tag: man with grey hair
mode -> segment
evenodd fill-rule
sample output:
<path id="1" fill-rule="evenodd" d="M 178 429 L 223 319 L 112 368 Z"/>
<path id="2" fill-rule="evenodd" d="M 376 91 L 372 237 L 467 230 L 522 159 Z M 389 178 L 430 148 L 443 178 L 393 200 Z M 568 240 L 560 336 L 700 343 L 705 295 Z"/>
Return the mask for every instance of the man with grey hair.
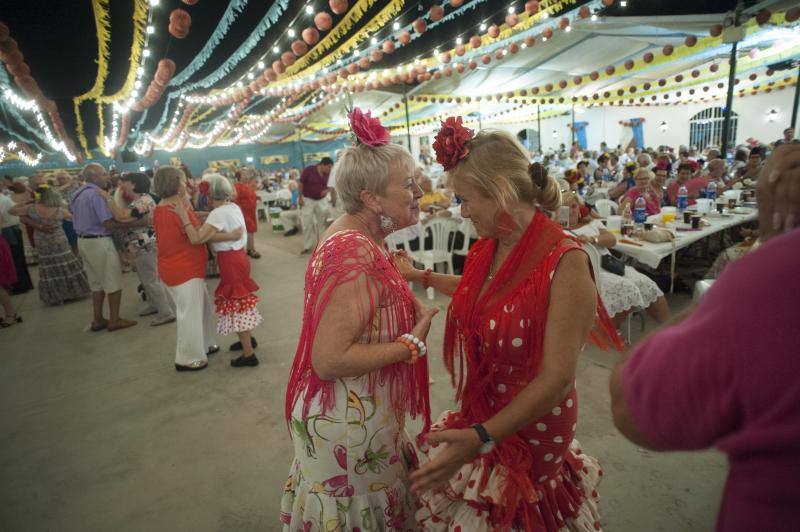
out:
<path id="1" fill-rule="evenodd" d="M 73 216 L 73 225 L 78 237 L 78 245 L 79 253 L 82 258 L 92 292 L 93 314 L 91 331 L 99 331 L 106 328 L 111 332 L 136 325 L 135 321 L 122 319 L 119 313 L 121 301 L 121 264 L 111 236 L 111 229 L 117 226 L 107 202 L 98 192 L 107 186 L 110 176 L 104 167 L 96 163 L 90 163 L 80 172 L 86 183 L 74 192 L 70 199 L 70 210 Z M 109 320 L 103 318 L 103 307 L 106 294 L 109 301 Z"/>

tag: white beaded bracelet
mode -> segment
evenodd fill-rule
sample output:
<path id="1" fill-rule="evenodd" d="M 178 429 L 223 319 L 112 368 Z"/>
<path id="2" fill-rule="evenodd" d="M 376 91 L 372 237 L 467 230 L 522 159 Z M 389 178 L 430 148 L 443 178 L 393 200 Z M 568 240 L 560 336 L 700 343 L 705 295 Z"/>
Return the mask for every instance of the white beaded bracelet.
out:
<path id="1" fill-rule="evenodd" d="M 415 336 L 409 333 L 407 333 L 400 336 L 407 339 L 415 345 L 416 345 L 419 350 L 420 356 L 425 356 L 427 352 L 427 348 L 424 342 Z"/>

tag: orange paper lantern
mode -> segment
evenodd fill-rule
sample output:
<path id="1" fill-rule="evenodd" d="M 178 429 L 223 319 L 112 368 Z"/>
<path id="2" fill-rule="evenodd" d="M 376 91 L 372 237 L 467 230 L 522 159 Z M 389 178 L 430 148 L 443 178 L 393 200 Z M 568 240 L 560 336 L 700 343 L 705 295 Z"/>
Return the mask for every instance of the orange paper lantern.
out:
<path id="1" fill-rule="evenodd" d="M 304 41 L 300 40 L 296 40 L 291 44 L 291 48 L 294 54 L 298 57 L 300 57 L 307 53 L 308 49 L 308 45 Z"/>
<path id="2" fill-rule="evenodd" d="M 335 14 L 340 15 L 346 12 L 348 8 L 348 0 L 329 0 L 329 4 L 331 11 Z"/>
<path id="3" fill-rule="evenodd" d="M 282 63 L 287 67 L 292 65 L 295 63 L 296 59 L 295 55 L 291 52 L 287 51 L 282 54 L 281 59 Z"/>
<path id="4" fill-rule="evenodd" d="M 438 21 L 442 19 L 444 15 L 444 8 L 438 4 L 431 7 L 429 11 L 429 16 L 432 21 Z"/>
<path id="5" fill-rule="evenodd" d="M 395 44 L 392 40 L 387 40 L 383 42 L 382 46 L 383 52 L 387 54 L 390 54 L 394 53 L 395 49 L 396 49 Z"/>
<path id="6" fill-rule="evenodd" d="M 476 49 L 480 47 L 482 43 L 482 39 L 481 37 L 476 35 L 470 38 L 470 46 L 474 49 Z"/>
<path id="7" fill-rule="evenodd" d="M 327 31 L 331 28 L 333 23 L 332 18 L 327 12 L 320 12 L 315 15 L 314 20 L 315 25 L 319 31 Z"/>
<path id="8" fill-rule="evenodd" d="M 316 28 L 310 27 L 304 29 L 302 33 L 302 39 L 307 45 L 312 46 L 319 41 L 320 35 Z"/>
<path id="9" fill-rule="evenodd" d="M 538 12 L 539 10 L 539 2 L 535 0 L 532 0 L 525 3 L 525 10 L 528 15 L 532 15 Z"/>
<path id="10" fill-rule="evenodd" d="M 497 25 L 493 24 L 488 28 L 487 32 L 491 38 L 497 38 L 499 34 L 499 29 Z"/>
<path id="11" fill-rule="evenodd" d="M 427 28 L 427 24 L 425 20 L 421 18 L 418 18 L 413 22 L 412 27 L 416 33 L 417 33 L 421 34 L 425 32 Z"/>
<path id="12" fill-rule="evenodd" d="M 409 32 L 405 30 L 400 33 L 398 37 L 398 41 L 402 44 L 405 45 L 409 44 L 411 40 L 411 36 Z"/>

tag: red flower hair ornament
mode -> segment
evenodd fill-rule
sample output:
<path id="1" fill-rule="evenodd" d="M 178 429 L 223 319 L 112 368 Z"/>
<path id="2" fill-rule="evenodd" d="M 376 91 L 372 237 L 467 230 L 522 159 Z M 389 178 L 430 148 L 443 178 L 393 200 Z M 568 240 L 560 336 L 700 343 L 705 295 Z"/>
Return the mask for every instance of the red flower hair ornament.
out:
<path id="1" fill-rule="evenodd" d="M 445 171 L 449 171 L 453 168 L 463 159 L 469 154 L 468 141 L 474 137 L 474 130 L 462 126 L 462 117 L 449 117 L 442 122 L 442 126 L 435 138 L 433 145 L 437 162 L 442 165 Z"/>
<path id="2" fill-rule="evenodd" d="M 199 185 L 199 193 L 204 196 L 209 197 L 210 197 L 211 192 L 210 187 L 210 185 L 208 181 L 201 181 Z"/>
<path id="3" fill-rule="evenodd" d="M 364 113 L 358 108 L 354 108 L 347 114 L 351 128 L 356 137 L 358 143 L 373 147 L 383 146 L 389 143 L 390 139 L 390 134 L 388 129 L 380 124 L 379 119 L 371 116 L 371 110 Z"/>

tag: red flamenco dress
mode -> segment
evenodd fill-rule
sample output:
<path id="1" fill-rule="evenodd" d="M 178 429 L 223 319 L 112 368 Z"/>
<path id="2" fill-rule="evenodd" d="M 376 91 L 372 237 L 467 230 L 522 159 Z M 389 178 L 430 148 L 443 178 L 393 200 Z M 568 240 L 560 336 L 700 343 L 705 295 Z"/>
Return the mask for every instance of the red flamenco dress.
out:
<path id="1" fill-rule="evenodd" d="M 12 254 L 8 243 L 2 234 L 0 234 L 0 287 L 8 289 L 17 282 L 17 276 Z"/>
<path id="2" fill-rule="evenodd" d="M 217 251 L 216 256 L 220 274 L 220 282 L 215 292 L 215 302 L 217 317 L 217 332 L 221 335 L 254 330 L 261 322 L 262 318 L 257 307 L 259 300 L 257 293 L 259 286 L 250 276 L 250 262 L 243 248 L 237 250 Z"/>
<path id="3" fill-rule="evenodd" d="M 237 182 L 235 185 L 236 195 L 235 202 L 240 208 L 243 214 L 245 221 L 247 233 L 253 233 L 257 232 L 257 197 L 256 192 L 252 186 Z"/>
<path id="4" fill-rule="evenodd" d="M 579 244 L 539 211 L 486 290 L 480 294 L 495 254 L 496 240 L 482 238 L 469 253 L 462 278 L 451 302 L 446 321 L 444 359 L 457 387 L 458 411 L 447 411 L 433 424 L 432 430 L 460 429 L 488 420 L 505 407 L 537 376 L 543 355 L 543 345 L 551 282 L 560 260 L 567 251 L 581 249 Z M 421 530 L 458 530 L 474 532 L 502 530 L 560 531 L 599 530 L 596 486 L 602 473 L 597 460 L 582 453 L 574 438 L 577 425 L 578 398 L 574 386 L 560 404 L 500 444 L 492 451 L 464 465 L 443 490 L 422 496 L 417 518 Z M 590 339 L 603 346 L 610 344 L 621 349 L 619 338 L 598 297 L 598 318 Z M 423 461 L 434 459 L 445 446 L 423 449 Z"/>

